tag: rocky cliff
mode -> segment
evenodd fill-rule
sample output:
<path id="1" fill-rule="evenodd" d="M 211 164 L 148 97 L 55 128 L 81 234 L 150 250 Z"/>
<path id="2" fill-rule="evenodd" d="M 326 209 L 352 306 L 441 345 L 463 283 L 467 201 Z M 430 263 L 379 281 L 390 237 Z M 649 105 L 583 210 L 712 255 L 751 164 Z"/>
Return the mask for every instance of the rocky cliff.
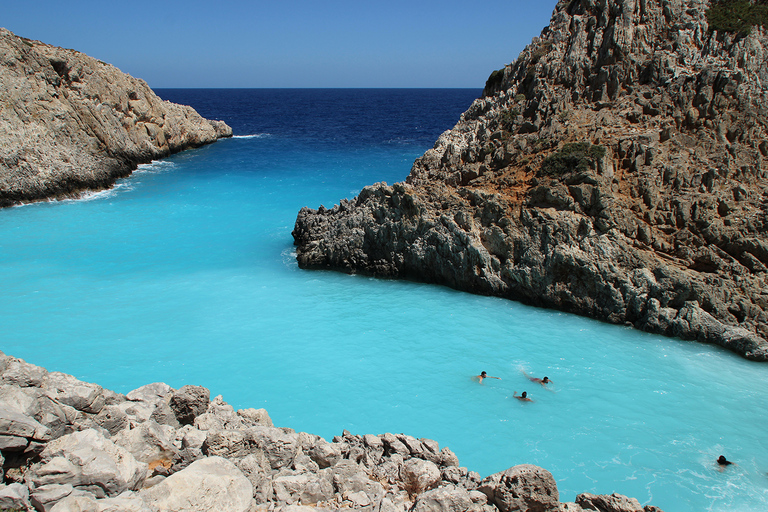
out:
<path id="1" fill-rule="evenodd" d="M 36 200 L 76 196 L 83 191 L 110 188 L 118 178 L 128 176 L 138 165 L 189 148 L 200 146 L 233 134 L 224 122 L 204 120 L 193 108 L 164 101 L 157 97 L 144 81 L 128 76 L 112 66 L 77 52 L 21 38 L 0 27 L 0 191 L 0 207 Z"/>
<path id="2" fill-rule="evenodd" d="M 560 503 L 556 484 L 550 472 L 536 466 L 521 465 L 485 478 L 460 466 L 453 452 L 434 441 L 401 434 L 356 435 L 346 432 L 329 442 L 318 436 L 275 427 L 264 409 L 235 410 L 219 396 L 210 401 L 210 392 L 202 386 L 185 386 L 176 390 L 163 383 L 148 384 L 123 396 L 62 373 L 50 371 L 0 353 L 0 510 L 60 512 L 75 511 L 197 512 L 204 511 L 249 512 L 312 512 L 338 510 L 361 510 L 369 512 L 435 512 L 446 511 L 495 512 L 531 511 L 544 512 L 662 512 L 654 506 L 641 506 L 637 500 L 619 495 L 579 494 L 574 503 Z"/>
<path id="3" fill-rule="evenodd" d="M 413 167 L 405 183 L 368 186 L 356 198 L 329 209 L 301 209 L 293 232 L 301 268 L 322 268 L 439 283 L 475 293 L 494 295 L 637 327 L 647 331 L 718 344 L 754 360 L 768 360 L 768 66 L 768 31 L 755 26 L 748 35 L 709 31 L 706 0 L 562 0 L 557 3 L 549 26 L 510 64 L 490 75 L 483 94 Z"/>

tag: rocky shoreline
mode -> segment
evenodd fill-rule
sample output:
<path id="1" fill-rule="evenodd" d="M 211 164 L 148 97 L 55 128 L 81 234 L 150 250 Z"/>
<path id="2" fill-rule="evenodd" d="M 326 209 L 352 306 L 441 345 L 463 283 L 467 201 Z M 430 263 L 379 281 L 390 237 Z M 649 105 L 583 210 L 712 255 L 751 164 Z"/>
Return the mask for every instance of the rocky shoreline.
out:
<path id="1" fill-rule="evenodd" d="M 768 361 L 768 85 L 768 30 L 755 26 L 748 35 L 710 32 L 707 19 L 708 0 L 649 2 L 634 0 L 601 1 L 558 1 L 549 26 L 512 63 L 490 75 L 483 94 L 422 158 L 417 159 L 405 183 L 373 185 L 330 209 L 301 209 L 293 232 L 299 266 L 442 284 L 474 293 L 493 295 L 574 313 L 661 334 L 717 344 L 755 361 Z"/>
<path id="2" fill-rule="evenodd" d="M 637 500 L 619 495 L 580 494 L 573 503 L 561 503 L 553 476 L 543 468 L 523 464 L 484 478 L 462 466 L 448 447 L 440 448 L 436 441 L 400 434 L 354 435 L 346 431 L 329 442 L 316 435 L 275 427 L 264 409 L 235 410 L 219 396 L 212 399 L 205 387 L 188 385 L 176 390 L 163 383 L 149 384 L 123 395 L 62 373 L 49 371 L 0 352 L 0 477 L 0 510 L 63 512 L 135 511 L 140 512 L 225 510 L 229 512 L 340 510 L 352 509 L 373 512 L 439 511 L 504 512 L 661 512 L 654 506 L 641 506 Z"/>
<path id="3" fill-rule="evenodd" d="M 82 192 L 103 190 L 113 186 L 116 180 L 127 176 L 141 164 L 187 149 L 201 146 L 232 135 L 232 129 L 221 121 L 208 121 L 191 108 L 161 100 L 143 80 L 133 78 L 110 65 L 78 52 L 19 37 L 4 28 L 0 28 L 0 132 L 0 207 L 42 200 L 78 197 Z"/>

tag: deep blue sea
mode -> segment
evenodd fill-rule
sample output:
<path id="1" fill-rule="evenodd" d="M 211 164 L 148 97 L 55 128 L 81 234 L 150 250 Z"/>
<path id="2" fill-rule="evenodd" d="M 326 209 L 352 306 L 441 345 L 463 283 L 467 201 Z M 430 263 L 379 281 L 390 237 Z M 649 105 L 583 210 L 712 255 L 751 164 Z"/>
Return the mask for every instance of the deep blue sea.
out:
<path id="1" fill-rule="evenodd" d="M 671 512 L 768 511 L 768 365 L 749 362 L 716 347 L 656 336 L 575 316 L 436 286 L 298 269 L 291 234 L 300 207 L 331 206 L 371 183 L 403 181 L 411 166 L 481 93 L 477 90 L 158 90 L 163 98 L 192 105 L 205 117 L 226 120 L 237 136 L 145 166 L 111 190 L 76 201 L 42 203 L 0 210 L 0 351 L 123 393 L 151 382 L 204 385 L 237 408 L 266 407 L 275 424 L 332 438 L 346 429 L 356 434 L 402 432 L 435 440 L 457 453 L 462 465 L 485 476 L 521 463 L 535 463 L 553 472 L 563 501 L 573 500 L 578 492 L 623 493 Z M 713 463 L 720 453 L 738 464 L 720 473 Z M 522 372 L 552 379 L 550 390 L 528 381 Z M 483 370 L 502 379 L 478 383 L 471 378 Z M 512 396 L 526 390 L 535 402 L 521 403 Z"/>

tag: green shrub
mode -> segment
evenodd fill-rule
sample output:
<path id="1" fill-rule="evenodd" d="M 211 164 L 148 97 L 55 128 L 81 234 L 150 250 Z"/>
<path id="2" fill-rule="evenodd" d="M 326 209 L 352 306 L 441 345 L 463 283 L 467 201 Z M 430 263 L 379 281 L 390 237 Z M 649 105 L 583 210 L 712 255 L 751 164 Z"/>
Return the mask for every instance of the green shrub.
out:
<path id="1" fill-rule="evenodd" d="M 714 31 L 734 33 L 743 36 L 748 34 L 754 25 L 768 26 L 768 0 L 719 0 L 712 3 L 706 14 L 710 32 Z"/>
<path id="2" fill-rule="evenodd" d="M 557 176 L 570 172 L 581 172 L 590 170 L 595 168 L 597 161 L 605 156 L 606 150 L 604 146 L 591 144 L 587 142 L 567 143 L 559 151 L 547 157 L 541 164 L 541 172 L 546 175 Z"/>
<path id="3" fill-rule="evenodd" d="M 518 108 L 503 110 L 500 115 L 500 124 L 502 129 L 508 131 L 512 131 L 515 124 L 515 118 L 521 114 Z"/>

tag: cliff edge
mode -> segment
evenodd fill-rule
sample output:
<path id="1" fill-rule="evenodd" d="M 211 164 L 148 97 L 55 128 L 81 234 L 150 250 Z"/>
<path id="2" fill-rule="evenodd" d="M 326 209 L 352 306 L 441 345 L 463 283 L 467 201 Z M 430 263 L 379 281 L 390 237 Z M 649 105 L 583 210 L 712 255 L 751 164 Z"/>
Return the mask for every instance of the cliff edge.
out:
<path id="1" fill-rule="evenodd" d="M 0 207 L 52 198 L 73 197 L 86 190 L 99 190 L 111 187 L 117 179 L 129 175 L 137 166 L 182 150 L 203 145 L 232 135 L 232 130 L 224 122 L 204 120 L 193 108 L 164 101 L 155 95 L 145 82 L 123 73 L 115 67 L 77 52 L 18 37 L 6 29 L 0 28 L 0 127 Z"/>
<path id="2" fill-rule="evenodd" d="M 483 94 L 413 167 L 405 183 L 365 187 L 357 197 L 329 209 L 301 209 L 293 232 L 299 266 L 439 283 L 470 292 L 494 295 L 637 327 L 650 332 L 715 343 L 755 360 L 768 360 L 768 159 L 768 31 L 755 26 L 747 35 L 710 31 L 707 15 L 709 0 L 562 0 L 557 3 L 549 26 L 510 64 L 490 75 Z"/>

